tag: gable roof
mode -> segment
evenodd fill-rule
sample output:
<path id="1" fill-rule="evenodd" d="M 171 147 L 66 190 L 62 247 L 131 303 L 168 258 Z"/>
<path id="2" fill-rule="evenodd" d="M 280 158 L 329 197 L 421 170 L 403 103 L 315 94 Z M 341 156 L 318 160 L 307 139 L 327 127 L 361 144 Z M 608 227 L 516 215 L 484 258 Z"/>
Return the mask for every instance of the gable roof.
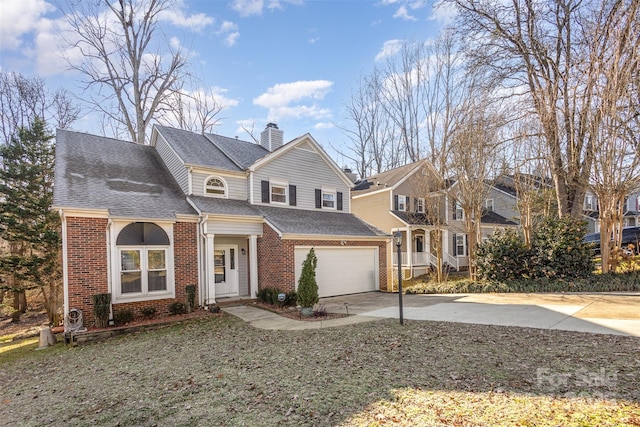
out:
<path id="1" fill-rule="evenodd" d="M 260 145 L 255 143 L 245 141 L 235 138 L 231 138 L 215 134 L 205 134 L 205 137 L 210 141 L 222 152 L 237 165 L 244 170 L 248 169 L 253 163 L 269 154 L 269 151 Z"/>
<path id="2" fill-rule="evenodd" d="M 402 166 L 365 178 L 357 183 L 353 190 L 358 195 L 366 194 L 381 190 L 394 189 L 414 173 L 419 170 L 421 166 L 429 167 L 430 163 L 426 160 L 422 160 Z"/>
<path id="3" fill-rule="evenodd" d="M 126 217 L 164 219 L 175 219 L 176 215 L 188 215 L 196 214 L 186 201 L 181 191 L 154 148 L 150 146 L 141 145 L 114 139 L 59 129 L 56 135 L 56 157 L 53 206 L 57 208 L 67 208 L 104 210 L 116 217 Z"/>
<path id="4" fill-rule="evenodd" d="M 172 148 L 185 165 L 213 168 L 237 172 L 243 170 L 208 138 L 204 135 L 165 126 L 154 125 L 154 131 L 161 135 Z"/>
<path id="5" fill-rule="evenodd" d="M 324 150 L 310 134 L 308 133 L 294 139 L 263 157 L 255 161 L 248 169 L 253 171 L 274 160 L 301 145 L 306 144 L 310 144 L 311 147 L 346 185 L 350 188 L 354 185 L 351 180 L 345 173 L 327 154 Z"/>
<path id="6" fill-rule="evenodd" d="M 481 224 L 507 225 L 512 225 L 514 226 L 519 224 L 506 218 L 494 212 L 486 212 L 482 214 L 481 220 Z"/>
<path id="7" fill-rule="evenodd" d="M 283 208 L 267 206 L 257 206 L 267 220 L 280 234 L 333 236 L 338 237 L 389 237 L 388 235 L 361 220 L 352 214 L 336 212 L 331 212 L 319 210 L 306 210 Z"/>

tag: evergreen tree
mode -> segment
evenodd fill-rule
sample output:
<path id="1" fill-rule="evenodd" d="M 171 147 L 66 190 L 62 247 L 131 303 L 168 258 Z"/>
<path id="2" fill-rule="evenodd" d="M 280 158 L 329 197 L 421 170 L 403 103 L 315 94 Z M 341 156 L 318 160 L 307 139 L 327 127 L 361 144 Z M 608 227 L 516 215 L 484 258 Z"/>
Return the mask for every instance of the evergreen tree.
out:
<path id="1" fill-rule="evenodd" d="M 14 292 L 14 308 L 23 313 L 26 309 L 26 290 L 40 288 L 44 297 L 50 321 L 54 322 L 58 307 L 60 287 L 59 249 L 60 245 L 59 228 L 59 216 L 51 208 L 53 195 L 54 153 L 53 135 L 47 131 L 45 121 L 36 117 L 29 128 L 20 128 L 18 135 L 0 147 L 0 237 L 8 243 L 10 249 L 0 257 L 0 288 Z"/>
<path id="2" fill-rule="evenodd" d="M 314 249 L 311 248 L 303 264 L 302 271 L 298 283 L 297 298 L 298 304 L 304 308 L 312 307 L 319 302 L 318 287 L 316 280 L 316 274 L 317 258 Z"/>

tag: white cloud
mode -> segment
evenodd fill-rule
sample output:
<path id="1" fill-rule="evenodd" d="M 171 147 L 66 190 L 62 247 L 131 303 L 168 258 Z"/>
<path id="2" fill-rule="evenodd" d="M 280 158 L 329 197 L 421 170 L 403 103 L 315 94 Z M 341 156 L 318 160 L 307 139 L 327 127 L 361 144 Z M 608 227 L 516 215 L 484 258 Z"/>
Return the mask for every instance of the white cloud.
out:
<path id="1" fill-rule="evenodd" d="M 2 13 L 0 13 L 0 51 L 7 50 L 16 50 L 20 49 L 23 43 L 22 36 L 31 32 L 37 30 L 43 15 L 56 10 L 54 6 L 48 3 L 44 0 L 3 0 L 2 5 Z"/>
<path id="2" fill-rule="evenodd" d="M 241 36 L 238 30 L 238 25 L 232 22 L 228 21 L 223 21 L 220 28 L 216 33 L 223 36 L 225 44 L 229 47 L 233 46 L 237 43 L 237 39 Z"/>
<path id="3" fill-rule="evenodd" d="M 332 129 L 335 127 L 333 123 L 331 122 L 319 122 L 314 125 L 313 128 L 318 130 L 325 129 Z"/>
<path id="4" fill-rule="evenodd" d="M 238 13 L 241 17 L 245 17 L 255 15 L 261 15 L 263 10 L 264 4 L 264 0 L 234 0 L 231 5 L 231 8 Z"/>
<path id="5" fill-rule="evenodd" d="M 267 92 L 253 99 L 254 104 L 269 109 L 268 120 L 280 120 L 287 117 L 301 118 L 304 117 L 311 117 L 317 119 L 327 118 L 331 117 L 331 113 L 330 109 L 318 107 L 317 102 L 323 99 L 333 86 L 333 82 L 325 80 L 316 80 L 312 81 L 301 81 L 290 83 L 285 83 L 277 84 L 267 90 Z"/>
<path id="6" fill-rule="evenodd" d="M 203 13 L 200 13 L 188 15 L 186 12 L 186 6 L 183 0 L 180 0 L 175 3 L 173 8 L 162 11 L 158 16 L 159 21 L 163 21 L 168 22 L 178 27 L 188 29 L 198 33 L 208 26 L 214 24 L 214 18 L 210 17 Z"/>
<path id="7" fill-rule="evenodd" d="M 388 57 L 395 55 L 402 47 L 403 41 L 398 39 L 392 39 L 394 40 L 389 40 L 384 43 L 382 48 L 380 52 L 376 56 L 374 61 L 378 62 L 382 61 Z"/>
<path id="8" fill-rule="evenodd" d="M 455 5 L 451 3 L 440 0 L 434 4 L 432 14 L 429 19 L 437 21 L 444 25 L 448 25 L 456 18 L 457 12 Z"/>
<path id="9" fill-rule="evenodd" d="M 407 7 L 403 5 L 399 7 L 393 17 L 408 21 L 415 21 L 417 20 L 414 16 L 410 15 L 407 9 Z"/>

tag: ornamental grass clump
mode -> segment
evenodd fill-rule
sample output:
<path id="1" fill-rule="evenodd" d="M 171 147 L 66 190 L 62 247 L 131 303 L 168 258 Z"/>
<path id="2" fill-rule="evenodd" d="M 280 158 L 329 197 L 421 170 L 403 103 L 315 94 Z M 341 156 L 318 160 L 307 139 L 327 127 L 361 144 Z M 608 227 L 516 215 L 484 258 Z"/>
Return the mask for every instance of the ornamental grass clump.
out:
<path id="1" fill-rule="evenodd" d="M 313 248 L 311 248 L 305 260 L 302 265 L 302 271 L 298 282 L 297 299 L 298 304 L 303 308 L 311 308 L 319 302 L 318 287 L 316 280 L 317 257 Z"/>

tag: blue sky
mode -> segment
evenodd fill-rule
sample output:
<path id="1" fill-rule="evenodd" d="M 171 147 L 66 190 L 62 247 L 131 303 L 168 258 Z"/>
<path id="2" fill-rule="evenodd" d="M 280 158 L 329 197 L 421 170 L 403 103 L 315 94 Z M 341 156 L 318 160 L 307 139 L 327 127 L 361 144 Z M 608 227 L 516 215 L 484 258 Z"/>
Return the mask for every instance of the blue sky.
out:
<path id="1" fill-rule="evenodd" d="M 434 8 L 434 0 L 327 1 L 277 0 L 240 0 L 230 1 L 178 0 L 175 7 L 164 15 L 160 22 L 163 38 L 188 52 L 190 67 L 226 108 L 220 115 L 223 123 L 214 129 L 215 133 L 249 139 L 242 126 L 254 129 L 258 134 L 269 121 L 276 122 L 284 132 L 287 141 L 309 131 L 339 164 L 348 163 L 331 148 L 343 146 L 347 139 L 340 127 L 349 127 L 344 108 L 360 77 L 384 62 L 386 56 L 393 53 L 399 41 L 408 38 L 420 40 L 433 38 L 452 15 L 444 8 Z M 62 87 L 78 94 L 82 93 L 79 75 L 66 69 L 66 63 L 62 60 L 60 33 L 64 20 L 55 0 L 0 0 L 0 66 L 3 71 L 13 71 L 43 77 L 51 89 Z M 101 134 L 95 127 L 96 119 L 89 114 L 74 124 L 74 129 Z"/>

